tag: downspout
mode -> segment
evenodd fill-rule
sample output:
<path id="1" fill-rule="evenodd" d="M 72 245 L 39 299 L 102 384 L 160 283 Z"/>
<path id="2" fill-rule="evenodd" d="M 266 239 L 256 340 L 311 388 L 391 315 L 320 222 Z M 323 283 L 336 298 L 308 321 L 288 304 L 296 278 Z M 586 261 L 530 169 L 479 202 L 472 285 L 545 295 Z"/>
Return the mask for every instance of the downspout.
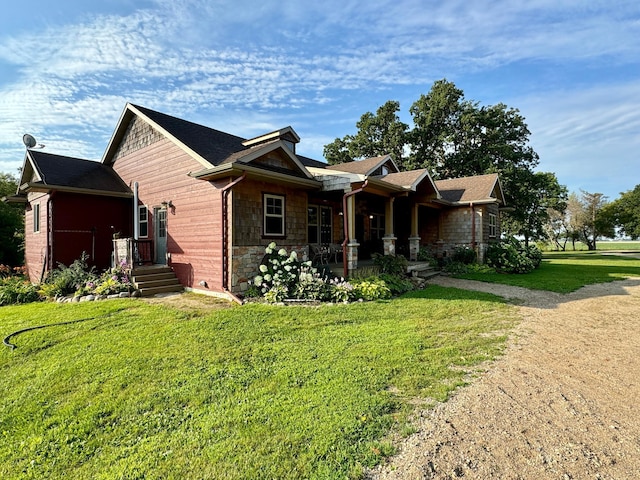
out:
<path id="1" fill-rule="evenodd" d="M 222 188 L 221 192 L 222 200 L 222 283 L 222 288 L 233 300 L 240 304 L 243 304 L 241 300 L 229 290 L 229 283 L 228 260 L 229 255 L 228 236 L 229 227 L 228 222 L 228 195 L 231 189 L 246 178 L 246 171 L 241 176 L 231 182 Z"/>
<path id="2" fill-rule="evenodd" d="M 473 202 L 470 203 L 471 215 L 471 235 L 472 239 L 471 243 L 471 247 L 475 252 L 476 246 L 476 229 L 475 212 L 475 208 Z"/>
<path id="3" fill-rule="evenodd" d="M 361 187 L 355 190 L 348 192 L 343 195 L 343 226 L 345 238 L 342 244 L 343 258 L 343 277 L 346 279 L 348 275 L 347 250 L 346 246 L 349 240 L 348 223 L 349 225 L 348 218 L 347 199 L 352 196 L 363 191 L 366 187 L 368 183 L 368 179 L 365 179 L 365 181 Z"/>
<path id="4" fill-rule="evenodd" d="M 134 238 L 135 241 L 139 240 L 139 211 L 138 207 L 139 199 L 139 195 L 138 191 L 139 185 L 137 181 L 132 185 L 134 186 L 133 193 L 133 206 Z"/>
<path id="5" fill-rule="evenodd" d="M 53 211 L 52 204 L 52 198 L 55 192 L 51 192 L 47 201 L 46 222 L 46 235 L 47 241 L 45 253 L 45 257 L 43 262 L 42 269 L 40 277 L 40 283 L 44 282 L 45 273 L 49 270 L 48 268 L 53 252 L 52 253 L 53 245 L 53 240 L 52 221 L 51 219 Z"/>

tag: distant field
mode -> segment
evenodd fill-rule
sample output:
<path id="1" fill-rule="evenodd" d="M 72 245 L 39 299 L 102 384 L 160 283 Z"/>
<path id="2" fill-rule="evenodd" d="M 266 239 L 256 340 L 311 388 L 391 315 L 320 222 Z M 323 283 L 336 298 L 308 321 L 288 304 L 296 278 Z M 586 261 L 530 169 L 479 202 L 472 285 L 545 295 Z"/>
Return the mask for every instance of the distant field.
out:
<path id="1" fill-rule="evenodd" d="M 640 250 L 640 241 L 598 241 L 596 245 L 598 251 L 623 250 Z M 588 250 L 587 245 L 581 242 L 576 242 L 575 247 L 576 250 Z M 567 242 L 566 251 L 572 251 L 573 249 L 572 244 Z"/>

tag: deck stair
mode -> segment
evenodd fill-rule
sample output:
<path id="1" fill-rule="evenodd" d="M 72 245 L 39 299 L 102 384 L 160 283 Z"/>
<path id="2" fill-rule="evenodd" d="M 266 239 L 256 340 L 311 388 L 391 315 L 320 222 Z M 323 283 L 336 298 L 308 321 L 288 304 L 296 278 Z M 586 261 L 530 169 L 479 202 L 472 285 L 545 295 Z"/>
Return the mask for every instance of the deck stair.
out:
<path id="1" fill-rule="evenodd" d="M 132 281 L 135 286 L 140 292 L 141 296 L 151 296 L 162 293 L 181 292 L 184 290 L 171 267 L 164 265 L 153 265 L 149 266 L 143 266 L 135 267 L 131 273 Z"/>
<path id="2" fill-rule="evenodd" d="M 429 263 L 423 262 L 410 262 L 407 268 L 407 272 L 410 276 L 423 278 L 427 279 L 440 274 L 440 272 L 432 267 Z"/>

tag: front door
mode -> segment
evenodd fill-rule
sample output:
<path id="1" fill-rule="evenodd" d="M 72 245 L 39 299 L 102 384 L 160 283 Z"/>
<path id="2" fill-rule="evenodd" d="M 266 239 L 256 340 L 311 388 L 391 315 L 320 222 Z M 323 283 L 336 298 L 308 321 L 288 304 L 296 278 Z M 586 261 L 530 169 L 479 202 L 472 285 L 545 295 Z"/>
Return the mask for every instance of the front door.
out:
<path id="1" fill-rule="evenodd" d="M 154 208 L 155 240 L 155 264 L 166 264 L 167 248 L 167 212 L 166 208 L 159 208 Z"/>

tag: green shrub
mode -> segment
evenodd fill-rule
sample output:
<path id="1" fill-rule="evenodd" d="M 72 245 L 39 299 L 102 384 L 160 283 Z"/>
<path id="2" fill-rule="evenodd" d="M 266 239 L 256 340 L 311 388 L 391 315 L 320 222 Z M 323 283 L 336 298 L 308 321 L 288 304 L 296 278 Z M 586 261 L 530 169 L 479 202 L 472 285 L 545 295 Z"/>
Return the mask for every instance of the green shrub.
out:
<path id="1" fill-rule="evenodd" d="M 455 275 L 459 275 L 467 273 L 469 271 L 468 267 L 471 266 L 461 262 L 450 259 L 444 262 L 442 269 L 444 272 L 449 273 Z"/>
<path id="2" fill-rule="evenodd" d="M 76 295 L 78 295 L 92 292 L 98 295 L 109 295 L 124 292 L 129 292 L 132 288 L 132 283 L 128 271 L 128 267 L 126 263 L 122 263 L 119 265 L 107 270 L 96 280 L 91 279 L 82 287 L 76 291 Z"/>
<path id="3" fill-rule="evenodd" d="M 342 278 L 335 278 L 329 281 L 329 294 L 330 298 L 333 302 L 340 303 L 345 303 L 353 299 L 354 291 L 353 285 Z"/>
<path id="4" fill-rule="evenodd" d="M 527 249 L 516 238 L 512 238 L 506 241 L 492 244 L 488 247 L 486 256 L 488 265 L 499 272 L 506 273 L 527 273 L 533 270 L 539 265 L 542 258 L 542 254 L 539 249 L 531 244 Z"/>
<path id="5" fill-rule="evenodd" d="M 302 265 L 311 269 L 311 262 L 302 263 L 298 261 L 296 251 L 289 253 L 283 248 L 278 249 L 275 242 L 271 242 L 265 249 L 265 255 L 259 267 L 260 274 L 254 277 L 253 284 L 258 287 L 266 298 L 267 292 L 277 287 L 273 293 L 267 298 L 276 298 L 280 301 L 285 298 L 292 297 L 295 286 L 299 279 Z M 304 272 L 305 276 L 311 272 Z"/>
<path id="6" fill-rule="evenodd" d="M 373 254 L 373 263 L 380 268 L 380 272 L 384 274 L 399 275 L 406 275 L 408 262 L 404 256 L 400 255 L 389 255 Z"/>
<path id="7" fill-rule="evenodd" d="M 75 260 L 69 267 L 62 264 L 58 264 L 58 268 L 49 272 L 44 283 L 49 286 L 40 289 L 45 298 L 52 298 L 56 296 L 63 296 L 73 294 L 78 290 L 85 287 L 87 283 L 96 280 L 96 275 L 93 267 L 89 268 L 87 264 L 88 255 L 83 251 L 80 259 Z"/>
<path id="8" fill-rule="evenodd" d="M 543 255 L 541 249 L 536 245 L 530 244 L 525 250 L 525 255 L 533 262 L 534 268 L 538 268 L 541 264 Z"/>
<path id="9" fill-rule="evenodd" d="M 40 297 L 38 293 L 38 287 L 22 277 L 17 276 L 0 278 L 0 306 L 5 305 L 28 303 L 40 300 Z"/>
<path id="10" fill-rule="evenodd" d="M 405 276 L 395 275 L 383 273 L 378 277 L 383 280 L 393 295 L 400 295 L 409 291 L 413 290 L 414 286 L 412 282 Z"/>
<path id="11" fill-rule="evenodd" d="M 382 299 L 387 299 L 392 296 L 391 291 L 381 278 L 372 278 L 354 281 L 353 284 L 354 289 L 353 294 L 353 299 L 362 299 L 368 301 Z"/>
<path id="12" fill-rule="evenodd" d="M 368 266 L 363 266 L 352 272 L 349 278 L 351 281 L 358 280 L 362 280 L 367 279 L 371 277 L 376 277 L 381 274 L 381 270 L 379 266 L 375 265 L 366 265 Z"/>
<path id="13" fill-rule="evenodd" d="M 451 261 L 460 263 L 465 265 L 469 265 L 475 263 L 477 259 L 477 254 L 475 250 L 467 246 L 460 246 L 456 247 L 451 257 Z"/>

